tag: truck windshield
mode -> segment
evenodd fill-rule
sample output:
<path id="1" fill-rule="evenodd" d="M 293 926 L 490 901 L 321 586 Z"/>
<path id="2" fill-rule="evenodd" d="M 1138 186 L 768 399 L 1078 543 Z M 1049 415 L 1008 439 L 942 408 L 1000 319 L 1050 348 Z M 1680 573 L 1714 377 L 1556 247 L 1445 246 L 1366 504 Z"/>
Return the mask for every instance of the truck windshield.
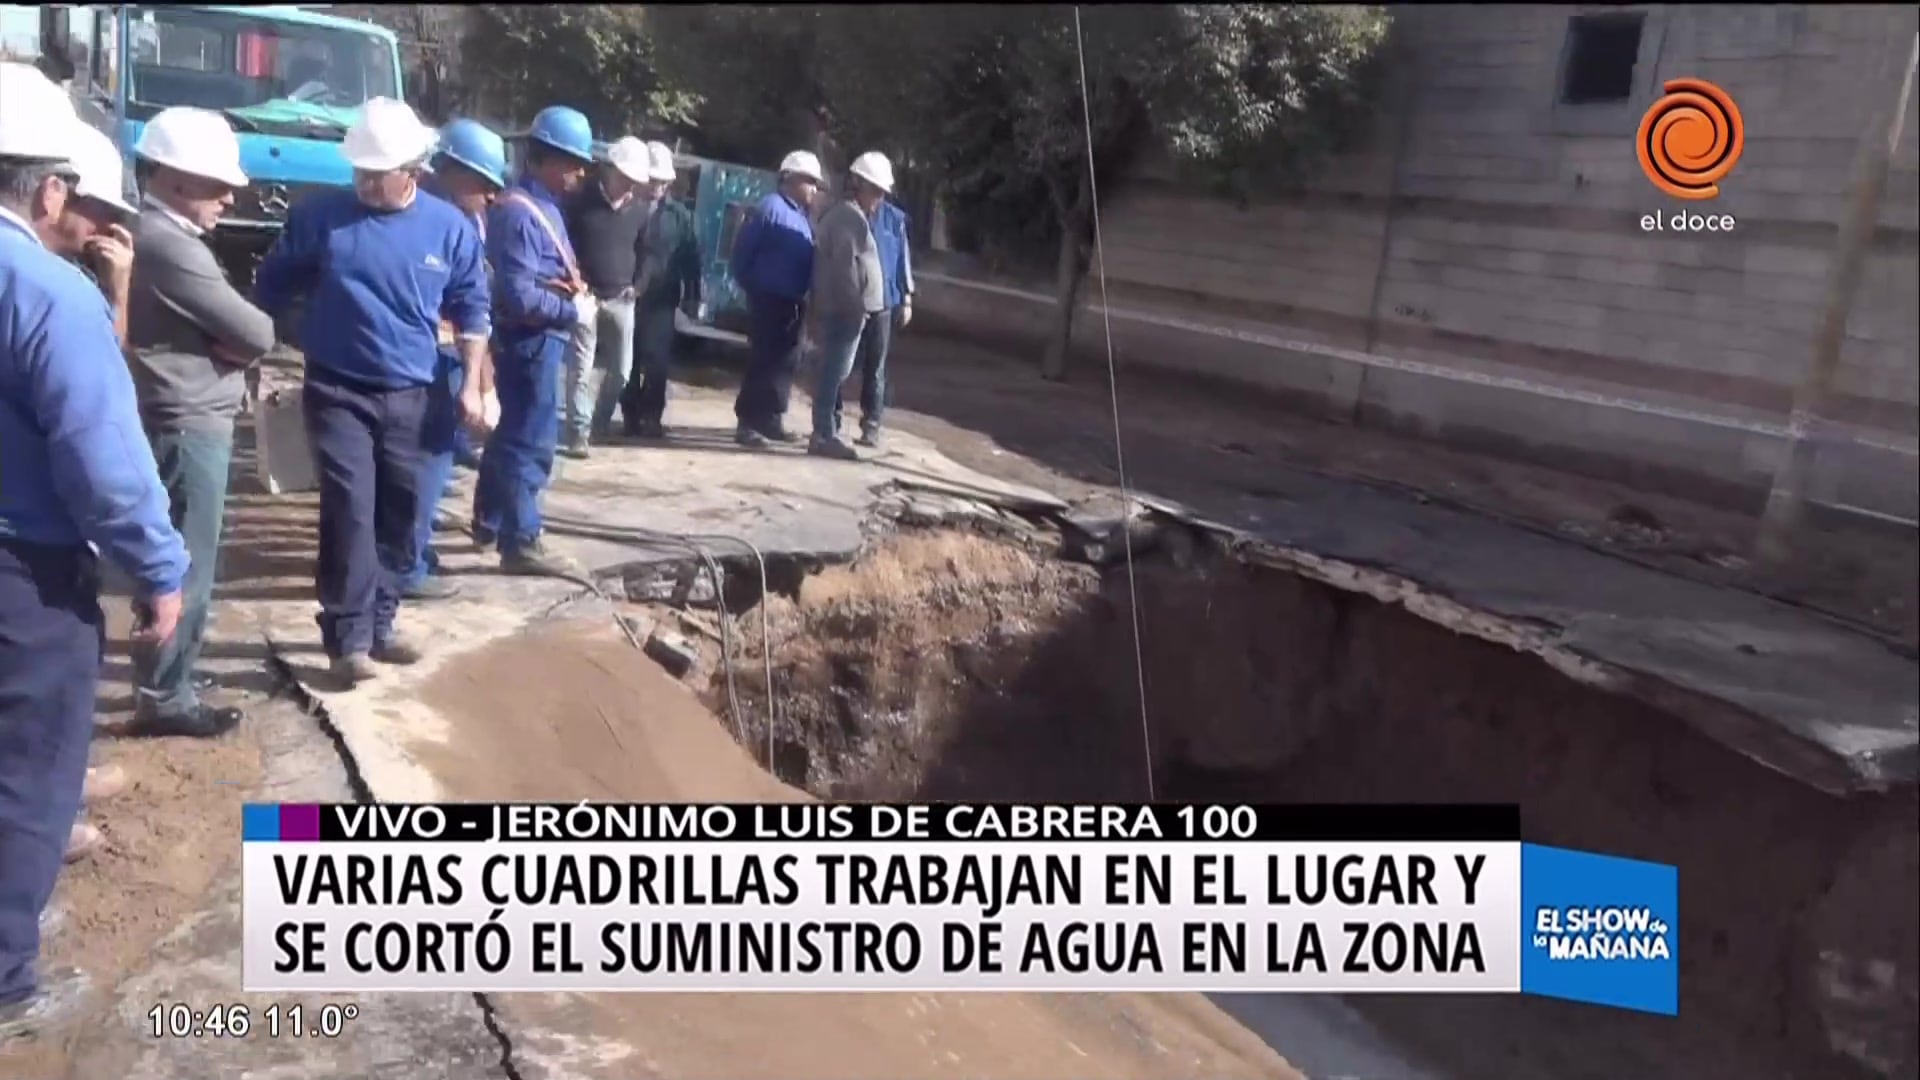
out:
<path id="1" fill-rule="evenodd" d="M 243 10 L 220 11 L 175 7 L 130 8 L 128 40 L 128 114 L 143 120 L 166 106 L 186 105 L 221 111 L 240 129 L 339 139 L 359 106 L 372 96 L 398 97 L 393 46 L 375 35 L 272 18 Z"/>

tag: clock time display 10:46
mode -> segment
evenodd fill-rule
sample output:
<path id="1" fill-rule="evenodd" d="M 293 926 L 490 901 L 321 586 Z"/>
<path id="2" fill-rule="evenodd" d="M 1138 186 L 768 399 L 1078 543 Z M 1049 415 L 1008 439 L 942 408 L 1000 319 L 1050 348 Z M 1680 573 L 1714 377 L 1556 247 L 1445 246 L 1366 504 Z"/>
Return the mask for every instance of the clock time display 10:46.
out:
<path id="1" fill-rule="evenodd" d="M 338 1038 L 348 1023 L 359 1015 L 359 1007 L 353 1004 L 329 1004 L 310 1010 L 299 1004 L 283 1005 L 276 1003 L 265 1008 L 256 1019 L 245 1004 L 216 1004 L 203 1010 L 184 1003 L 162 1003 L 155 1005 L 147 1014 L 153 1038 L 245 1038 L 257 1033 L 269 1038 L 292 1037 Z"/>

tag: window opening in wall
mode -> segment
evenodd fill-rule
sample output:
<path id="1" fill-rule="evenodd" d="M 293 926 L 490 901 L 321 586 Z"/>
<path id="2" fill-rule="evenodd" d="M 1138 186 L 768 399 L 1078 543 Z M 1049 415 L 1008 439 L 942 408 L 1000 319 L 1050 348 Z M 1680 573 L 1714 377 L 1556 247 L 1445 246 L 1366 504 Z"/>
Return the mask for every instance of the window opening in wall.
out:
<path id="1" fill-rule="evenodd" d="M 1624 101 L 1631 97 L 1634 73 L 1645 18 L 1644 13 L 1609 14 L 1573 16 L 1569 23 L 1569 41 L 1561 98 L 1563 104 L 1577 105 Z"/>

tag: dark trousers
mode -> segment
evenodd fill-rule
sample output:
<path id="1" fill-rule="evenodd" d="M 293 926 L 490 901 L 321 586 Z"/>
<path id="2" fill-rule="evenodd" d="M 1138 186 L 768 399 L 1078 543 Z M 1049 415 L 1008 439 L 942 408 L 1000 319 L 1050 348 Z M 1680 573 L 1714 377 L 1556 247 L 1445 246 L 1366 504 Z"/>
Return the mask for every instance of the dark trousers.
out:
<path id="1" fill-rule="evenodd" d="M 495 537 L 502 555 L 513 556 L 537 544 L 541 532 L 540 499 L 550 480 L 560 426 L 558 407 L 559 379 L 569 341 L 562 336 L 542 334 L 510 340 L 495 339 L 495 387 L 500 405 L 500 421 L 486 441 L 477 483 L 474 521 L 482 535 Z"/>
<path id="2" fill-rule="evenodd" d="M 51 898 L 81 801 L 93 725 L 96 687 L 102 657 L 104 628 L 95 561 L 86 547 L 57 548 L 0 540 L 0 1005 L 26 998 L 36 989 L 40 913 Z"/>
<path id="3" fill-rule="evenodd" d="M 424 461 L 420 484 L 420 499 L 415 531 L 417 557 L 413 567 L 403 580 L 403 588 L 416 586 L 437 568 L 438 560 L 432 545 L 433 527 L 438 505 L 451 482 L 455 462 L 461 448 L 465 431 L 459 412 L 458 400 L 465 384 L 465 368 L 458 354 L 443 350 L 440 355 L 436 381 L 429 389 L 427 408 L 422 427 Z"/>
<path id="4" fill-rule="evenodd" d="M 888 400 L 887 360 L 898 308 L 870 314 L 861 332 L 855 363 L 861 379 L 861 429 L 871 434 L 880 430 Z M 843 396 L 837 392 L 834 417 L 836 430 L 840 429 L 844 403 Z"/>
<path id="5" fill-rule="evenodd" d="M 314 454 L 320 494 L 319 555 L 316 577 L 323 645 L 330 658 L 365 653 L 391 638 L 404 578 L 417 562 L 416 531 L 426 453 L 422 437 L 430 392 L 427 386 L 385 389 L 349 384 L 310 367 L 303 393 L 303 409 Z"/>
<path id="6" fill-rule="evenodd" d="M 757 430 L 768 431 L 780 425 L 788 408 L 792 383 L 800 361 L 804 308 L 801 301 L 749 294 L 748 299 L 750 359 L 733 409 L 739 424 Z"/>
<path id="7" fill-rule="evenodd" d="M 171 521 L 184 539 L 191 562 L 183 588 L 183 610 L 175 635 L 157 648 L 135 648 L 136 709 L 144 716 L 180 717 L 189 714 L 200 704 L 193 683 L 193 672 L 201 653 L 216 576 L 233 445 L 233 424 L 229 421 L 212 430 L 150 431 L 149 438 L 161 480 L 169 495 Z"/>
<path id="8" fill-rule="evenodd" d="M 635 374 L 627 383 L 621 396 L 621 408 L 624 425 L 631 434 L 643 422 L 659 423 L 664 417 L 676 337 L 674 307 L 638 308 L 634 322 L 634 342 Z"/>

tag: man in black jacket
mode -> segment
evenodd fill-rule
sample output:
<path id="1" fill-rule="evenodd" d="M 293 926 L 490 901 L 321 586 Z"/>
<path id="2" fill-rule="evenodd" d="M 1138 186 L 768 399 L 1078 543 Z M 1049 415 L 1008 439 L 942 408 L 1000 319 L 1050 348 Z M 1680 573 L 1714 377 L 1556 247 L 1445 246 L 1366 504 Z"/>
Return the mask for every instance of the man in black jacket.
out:
<path id="1" fill-rule="evenodd" d="M 640 269 L 637 248 L 652 204 L 640 190 L 650 179 L 649 155 L 644 142 L 629 135 L 610 145 L 597 182 L 585 184 L 566 206 L 567 229 L 578 256 L 581 274 L 596 301 L 596 315 L 577 324 L 570 343 L 561 396 L 563 427 L 559 453 L 572 458 L 586 458 L 590 438 L 605 438 L 614 404 L 631 371 L 634 305 Z"/>

